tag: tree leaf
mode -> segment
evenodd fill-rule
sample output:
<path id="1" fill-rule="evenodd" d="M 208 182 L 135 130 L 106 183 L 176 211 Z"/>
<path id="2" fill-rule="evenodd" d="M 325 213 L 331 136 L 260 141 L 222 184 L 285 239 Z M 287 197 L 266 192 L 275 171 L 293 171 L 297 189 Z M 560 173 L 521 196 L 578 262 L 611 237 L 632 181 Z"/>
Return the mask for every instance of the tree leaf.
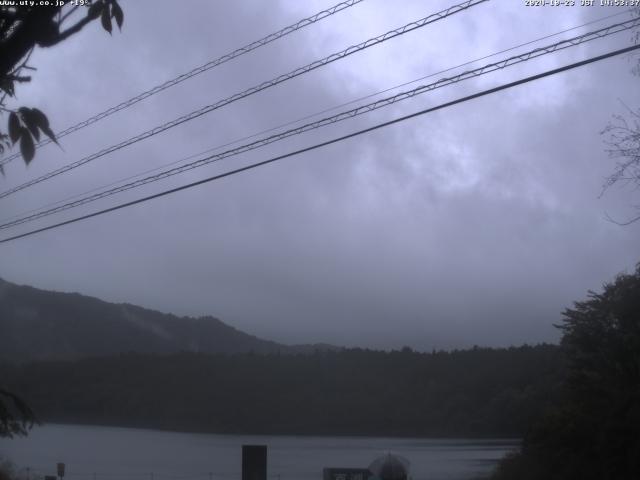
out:
<path id="1" fill-rule="evenodd" d="M 40 140 L 40 132 L 37 127 L 33 124 L 27 124 L 29 130 L 37 142 L 41 141 Z"/>
<path id="2" fill-rule="evenodd" d="M 35 153 L 35 146 L 32 138 L 29 132 L 26 128 L 22 127 L 21 130 L 20 147 L 21 153 L 26 164 L 28 165 L 34 157 Z"/>
<path id="3" fill-rule="evenodd" d="M 36 141 L 40 141 L 40 133 L 38 129 L 38 119 L 34 117 L 33 113 L 33 109 L 25 108 L 23 106 L 20 110 L 22 117 L 24 123 L 34 137 Z"/>
<path id="4" fill-rule="evenodd" d="M 5 92 L 11 97 L 15 97 L 14 83 L 13 81 L 7 78 L 3 78 L 0 82 L 0 89 L 1 89 Z"/>
<path id="5" fill-rule="evenodd" d="M 9 135 L 13 144 L 17 142 L 20 137 L 21 132 L 20 127 L 20 122 L 18 117 L 15 112 L 11 112 L 9 116 L 8 123 L 8 127 Z"/>
<path id="6" fill-rule="evenodd" d="M 100 0 L 94 3 L 89 7 L 88 11 L 87 16 L 93 20 L 99 17 L 105 7 L 105 4 Z"/>
<path id="7" fill-rule="evenodd" d="M 101 18 L 101 22 L 103 27 L 107 32 L 111 34 L 112 30 L 112 27 L 111 18 L 109 14 L 108 8 L 104 8 L 102 11 Z"/>
<path id="8" fill-rule="evenodd" d="M 44 113 L 38 109 L 36 108 L 32 108 L 31 110 L 33 117 L 37 120 L 37 124 L 40 128 L 45 127 L 49 127 L 49 123 L 48 119 Z"/>
<path id="9" fill-rule="evenodd" d="M 59 146 L 60 146 L 57 140 L 53 131 L 47 126 L 45 127 L 40 127 L 43 133 L 49 137 L 49 139 L 55 143 Z"/>
<path id="10" fill-rule="evenodd" d="M 32 108 L 31 111 L 34 119 L 37 125 L 40 129 L 46 135 L 55 143 L 59 145 L 56 138 L 54 133 L 49 126 L 49 120 L 43 112 L 36 108 Z"/>
<path id="11" fill-rule="evenodd" d="M 120 31 L 123 23 L 124 15 L 122 8 L 119 5 L 115 0 L 113 0 L 111 10 L 112 17 L 114 17 L 118 26 L 118 27 Z"/>

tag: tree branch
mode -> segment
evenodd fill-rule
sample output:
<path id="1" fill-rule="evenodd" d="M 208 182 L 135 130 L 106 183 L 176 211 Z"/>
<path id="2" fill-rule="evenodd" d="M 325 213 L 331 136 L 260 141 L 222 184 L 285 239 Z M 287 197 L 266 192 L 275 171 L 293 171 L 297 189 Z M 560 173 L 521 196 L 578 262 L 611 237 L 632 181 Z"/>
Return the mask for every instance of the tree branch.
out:
<path id="1" fill-rule="evenodd" d="M 11 74 L 6 77 L 4 77 L 12 81 L 22 82 L 22 83 L 31 81 L 31 76 L 25 76 L 15 75 Z"/>
<path id="2" fill-rule="evenodd" d="M 61 27 L 63 22 L 79 8 L 79 5 L 74 5 L 70 10 L 60 17 L 60 19 L 58 23 Z"/>
<path id="3" fill-rule="evenodd" d="M 627 226 L 639 220 L 640 220 L 640 215 L 631 218 L 624 222 L 618 221 L 612 218 L 609 214 L 605 212 L 605 216 L 607 220 L 617 225 L 622 226 Z"/>
<path id="4" fill-rule="evenodd" d="M 49 47 L 54 45 L 66 39 L 72 35 L 80 31 L 89 23 L 94 19 L 88 17 L 85 17 L 74 25 L 63 32 L 62 32 L 52 39 L 48 39 L 46 43 L 45 42 L 41 42 L 38 44 L 44 47 Z"/>
<path id="5" fill-rule="evenodd" d="M 0 43 L 0 78 L 4 77 L 13 70 L 18 63 L 38 42 L 46 33 L 50 32 L 53 20 L 60 7 L 52 7 L 42 6 L 29 12 L 12 33 L 9 37 Z"/>

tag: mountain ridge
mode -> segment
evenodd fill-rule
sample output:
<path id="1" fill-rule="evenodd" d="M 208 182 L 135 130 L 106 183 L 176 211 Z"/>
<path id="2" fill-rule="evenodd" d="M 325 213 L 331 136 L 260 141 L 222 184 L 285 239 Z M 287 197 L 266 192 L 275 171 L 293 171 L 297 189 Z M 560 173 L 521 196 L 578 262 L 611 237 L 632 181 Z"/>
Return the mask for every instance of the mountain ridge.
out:
<path id="1" fill-rule="evenodd" d="M 114 303 L 75 292 L 71 293 L 44 290 L 29 286 L 15 284 L 0 278 L 0 360 L 17 363 L 44 360 L 65 360 L 126 353 L 146 353 L 169 354 L 183 352 L 206 353 L 282 353 L 286 354 L 309 353 L 319 350 L 333 350 L 338 348 L 327 344 L 287 345 L 260 338 L 237 329 L 212 316 L 195 317 L 174 315 L 127 303 Z"/>

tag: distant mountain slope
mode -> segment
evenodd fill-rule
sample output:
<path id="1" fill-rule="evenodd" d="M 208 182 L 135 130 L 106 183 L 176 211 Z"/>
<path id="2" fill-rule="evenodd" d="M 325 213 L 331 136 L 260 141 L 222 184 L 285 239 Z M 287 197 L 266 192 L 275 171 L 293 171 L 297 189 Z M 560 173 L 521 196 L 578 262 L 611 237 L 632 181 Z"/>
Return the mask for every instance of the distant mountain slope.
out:
<path id="1" fill-rule="evenodd" d="M 240 353 L 245 352 L 266 353 L 276 352 L 289 353 L 304 353 L 315 349 L 313 345 L 288 346 L 261 339 L 238 330 L 212 317 L 190 318 L 167 314 L 127 304 L 115 304 L 75 293 L 63 293 L 41 290 L 26 286 L 19 286 L 0 279 L 0 361 L 22 362 L 35 360 L 72 359 L 89 356 L 100 356 L 131 352 L 164 354 L 184 351 L 207 353 Z M 332 347 L 324 345 L 317 348 L 327 349 Z"/>

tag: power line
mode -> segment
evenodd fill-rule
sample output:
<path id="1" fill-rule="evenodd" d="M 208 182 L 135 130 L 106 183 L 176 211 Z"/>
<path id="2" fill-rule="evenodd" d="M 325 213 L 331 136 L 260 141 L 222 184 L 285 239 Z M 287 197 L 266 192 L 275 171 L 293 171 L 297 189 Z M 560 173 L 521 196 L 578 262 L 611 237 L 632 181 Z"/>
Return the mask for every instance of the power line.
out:
<path id="1" fill-rule="evenodd" d="M 0 193 L 0 199 L 76 168 L 96 159 L 182 124 L 241 99 L 264 90 L 348 56 L 391 39 L 448 17 L 489 0 L 468 0 L 451 7 L 375 37 L 328 56 L 241 92 L 177 118 L 115 145 L 106 148 L 95 153 L 8 190 Z"/>
<path id="2" fill-rule="evenodd" d="M 167 178 L 208 164 L 262 147 L 289 137 L 313 130 L 379 109 L 433 90 L 499 70 L 590 41 L 627 30 L 640 25 L 640 19 L 634 19 L 580 35 L 542 47 L 461 73 L 455 76 L 441 79 L 433 83 L 421 86 L 341 113 L 260 139 L 220 153 L 211 155 L 193 162 L 180 166 L 107 190 L 49 209 L 0 224 L 0 230 L 9 228 L 36 220 L 135 188 Z"/>
<path id="3" fill-rule="evenodd" d="M 330 108 L 303 118 L 275 128 L 279 128 L 323 113 L 379 95 L 417 82 L 441 74 L 493 57 L 500 54 L 515 50 L 519 48 L 533 44 L 546 39 L 550 38 L 590 25 L 615 17 L 631 13 L 634 11 L 630 9 L 625 11 L 615 13 L 572 27 L 525 42 L 485 56 L 433 73 L 385 89 Z"/>
<path id="4" fill-rule="evenodd" d="M 325 109 L 273 127 L 209 148 L 205 150 L 141 172 L 117 180 L 105 185 L 49 203 L 39 207 L 6 217 L 0 220 L 0 230 L 3 226 L 2 223 L 66 202 L 73 199 L 117 185 L 121 183 L 186 161 L 249 139 L 257 137 L 320 115 L 379 95 L 456 69 L 526 46 L 590 25 L 612 18 L 634 12 L 632 9 L 612 14 L 575 26 L 522 43 L 476 59 L 472 60 L 393 86 Z"/>
<path id="5" fill-rule="evenodd" d="M 347 0 L 299 21 L 280 30 L 208 62 L 137 95 L 117 105 L 97 114 L 62 131 L 56 133 L 56 138 L 61 138 L 101 120 L 119 111 L 127 108 L 149 97 L 218 66 L 270 43 L 292 33 L 357 4 L 364 0 Z M 17 152 L 0 161 L 0 167 L 19 157 L 21 153 Z M 52 142 L 48 137 L 37 144 L 37 148 L 41 147 Z"/>
<path id="6" fill-rule="evenodd" d="M 640 44 L 638 44 L 584 60 L 505 84 L 454 100 L 385 122 L 342 136 L 291 152 L 268 159 L 184 185 L 95 212 L 0 240 L 0 244 L 64 226 L 145 202 L 246 171 L 333 144 L 398 123 L 429 113 L 446 108 L 478 98 L 566 71 L 612 57 L 640 49 Z"/>

